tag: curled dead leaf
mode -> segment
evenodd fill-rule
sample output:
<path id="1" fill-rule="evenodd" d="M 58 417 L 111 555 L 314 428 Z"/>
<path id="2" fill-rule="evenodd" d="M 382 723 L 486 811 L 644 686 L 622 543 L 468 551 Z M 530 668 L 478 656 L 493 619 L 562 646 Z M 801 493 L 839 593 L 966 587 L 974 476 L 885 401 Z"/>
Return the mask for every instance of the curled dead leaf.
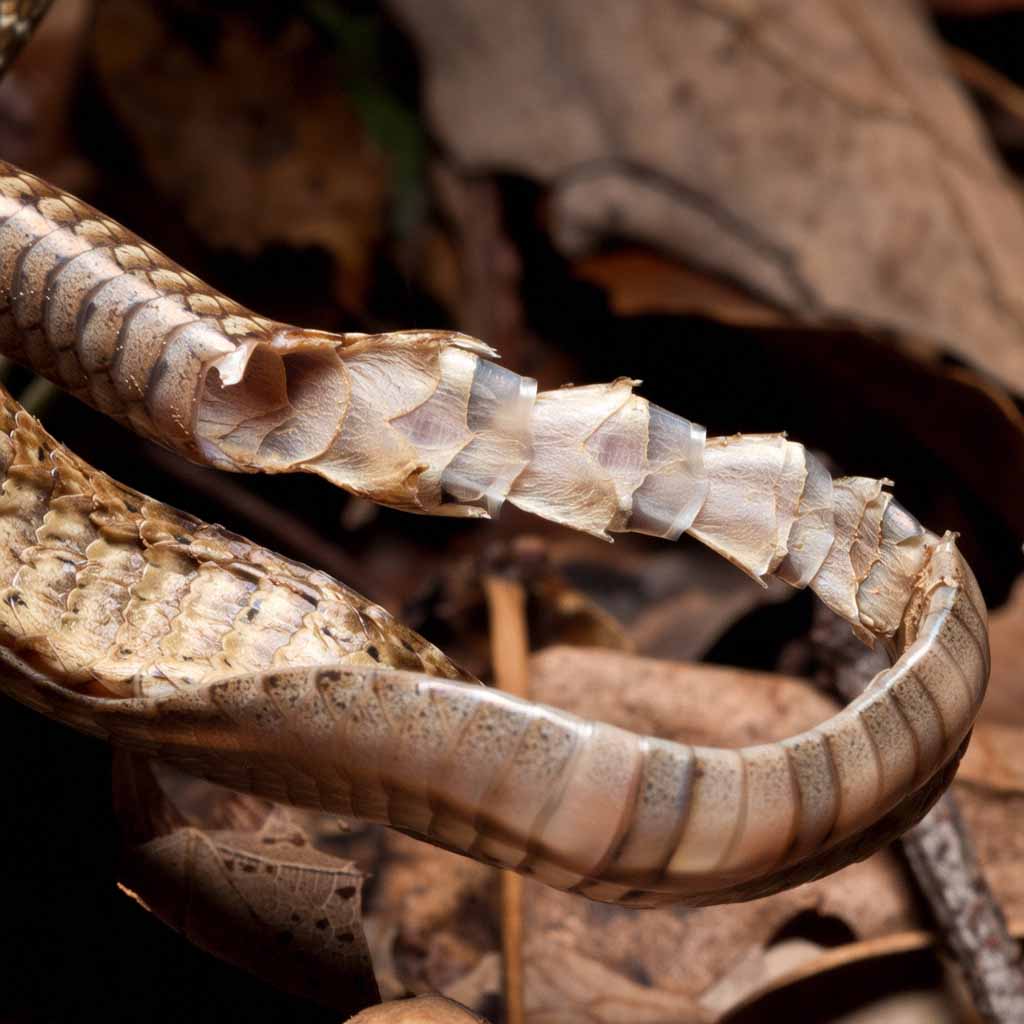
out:
<path id="1" fill-rule="evenodd" d="M 794 323 L 793 318 L 722 278 L 667 259 L 646 249 L 630 247 L 585 257 L 575 265 L 575 273 L 581 279 L 602 287 L 608 293 L 614 313 L 621 316 L 636 316 L 655 311 L 685 315 L 705 316 L 742 327 L 788 326 Z"/>
<path id="2" fill-rule="evenodd" d="M 724 1018 L 724 1024 L 759 1024 L 763 1021 L 815 1019 L 834 1024 L 948 1024 L 977 1019 L 967 998 L 958 991 L 943 967 L 929 932 L 913 932 L 841 948 L 807 966 L 808 970 L 779 978 L 776 986 L 741 1004 Z"/>

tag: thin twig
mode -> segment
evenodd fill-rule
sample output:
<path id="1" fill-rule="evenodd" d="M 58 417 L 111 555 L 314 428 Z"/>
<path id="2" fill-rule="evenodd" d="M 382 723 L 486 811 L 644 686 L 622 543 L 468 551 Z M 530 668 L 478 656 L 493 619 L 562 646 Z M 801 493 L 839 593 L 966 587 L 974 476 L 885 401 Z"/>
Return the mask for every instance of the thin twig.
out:
<path id="1" fill-rule="evenodd" d="M 903 847 L 919 885 L 925 894 L 946 942 L 963 968 L 966 981 L 980 1015 L 988 1022 L 1024 1022 L 1024 976 L 1019 945 L 1008 933 L 1005 918 L 978 865 L 968 830 L 952 792 L 946 792 L 923 820 L 903 837 Z"/>
<path id="2" fill-rule="evenodd" d="M 967 51 L 948 44 L 944 48 L 946 57 L 955 73 L 965 85 L 986 97 L 1004 112 L 1018 121 L 1024 122 L 1024 91 L 1009 78 Z"/>
<path id="3" fill-rule="evenodd" d="M 489 610 L 492 659 L 496 685 L 504 691 L 523 698 L 529 695 L 529 643 L 526 613 L 526 590 L 520 582 L 506 577 L 491 575 L 483 581 Z M 502 874 L 501 911 L 506 1024 L 523 1024 L 525 1017 L 523 998 L 524 990 L 522 955 L 523 935 L 522 908 L 522 877 L 506 870 Z"/>
<path id="4" fill-rule="evenodd" d="M 919 886 L 927 900 L 943 943 L 955 956 L 981 1019 L 990 1024 L 1020 1024 L 1024 1019 L 1024 973 L 1019 945 L 1009 934 L 1003 912 L 990 889 L 979 866 L 969 832 L 951 791 L 947 791 L 921 821 L 901 838 L 902 847 Z M 856 698 L 879 669 L 879 651 L 869 651 L 854 639 L 848 625 L 826 609 L 819 608 L 811 638 L 816 653 L 824 663 L 824 675 L 845 700 Z"/>

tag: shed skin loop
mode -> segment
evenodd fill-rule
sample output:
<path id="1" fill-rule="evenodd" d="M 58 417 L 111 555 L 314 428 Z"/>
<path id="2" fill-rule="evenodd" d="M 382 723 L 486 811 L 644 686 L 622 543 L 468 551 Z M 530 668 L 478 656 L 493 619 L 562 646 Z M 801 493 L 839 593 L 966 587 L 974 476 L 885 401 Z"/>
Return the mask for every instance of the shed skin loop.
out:
<path id="1" fill-rule="evenodd" d="M 624 530 L 673 539 L 688 531 L 757 580 L 770 575 L 813 590 L 869 644 L 881 639 L 895 660 L 852 705 L 812 730 L 784 741 L 736 750 L 679 745 L 513 698 L 477 684 L 431 645 L 331 578 L 125 488 L 70 454 L 4 392 L 0 405 L 0 653 L 8 667 L 3 686 L 18 699 L 75 727 L 245 791 L 375 821 L 596 899 L 641 906 L 673 901 L 697 905 L 756 897 L 818 876 L 865 855 L 912 824 L 948 784 L 984 696 L 989 664 L 985 603 L 952 535 L 927 532 L 876 479 L 831 477 L 807 449 L 779 434 L 706 438 L 704 428 L 643 400 L 631 379 L 538 393 L 535 382 L 498 365 L 484 342 L 447 331 L 333 335 L 270 321 L 233 303 L 87 204 L 8 164 L 0 163 L 0 350 L 136 431 L 197 462 L 239 472 L 312 472 L 374 501 L 417 513 L 494 516 L 505 502 L 604 539 Z"/>

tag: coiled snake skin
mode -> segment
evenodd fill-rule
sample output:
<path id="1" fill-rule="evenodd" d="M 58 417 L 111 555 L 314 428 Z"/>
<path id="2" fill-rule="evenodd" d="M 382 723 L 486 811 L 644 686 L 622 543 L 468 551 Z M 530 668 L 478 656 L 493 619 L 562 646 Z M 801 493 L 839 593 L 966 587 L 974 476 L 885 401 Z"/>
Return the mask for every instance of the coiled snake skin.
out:
<path id="1" fill-rule="evenodd" d="M 634 396 L 632 380 L 537 394 L 535 383 L 496 365 L 486 344 L 446 332 L 336 336 L 268 321 L 240 307 L 89 206 L 15 167 L 0 163 L 0 350 L 142 434 L 192 459 L 233 471 L 310 471 L 379 502 L 422 513 L 494 515 L 504 501 L 599 536 L 627 529 L 674 539 L 687 530 L 758 579 L 769 573 L 814 590 L 868 642 L 884 642 L 896 660 L 851 705 L 820 726 L 782 742 L 735 750 L 690 747 L 632 733 L 498 693 L 471 680 L 437 649 L 331 578 L 138 494 L 81 462 L 4 393 L 0 407 L 0 654 L 7 667 L 1 686 L 17 699 L 74 727 L 243 790 L 384 823 L 449 848 L 595 898 L 641 906 L 676 900 L 695 905 L 756 897 L 839 868 L 889 840 L 916 820 L 949 782 L 984 695 L 989 666 L 985 604 L 952 536 L 931 535 L 884 491 L 885 480 L 832 479 L 803 447 L 775 434 L 706 439 L 702 428 Z"/>

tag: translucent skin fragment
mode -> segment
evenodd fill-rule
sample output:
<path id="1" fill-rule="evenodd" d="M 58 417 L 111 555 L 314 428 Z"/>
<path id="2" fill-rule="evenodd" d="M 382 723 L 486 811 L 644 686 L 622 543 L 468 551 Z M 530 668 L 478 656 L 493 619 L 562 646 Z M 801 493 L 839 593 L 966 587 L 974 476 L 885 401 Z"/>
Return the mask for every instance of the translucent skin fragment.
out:
<path id="1" fill-rule="evenodd" d="M 832 547 L 835 537 L 835 519 L 833 505 L 833 480 L 822 463 L 810 453 L 805 452 L 806 479 L 796 518 L 789 535 L 786 555 L 777 569 L 777 576 L 799 589 L 807 586 L 818 572 Z"/>
<path id="2" fill-rule="evenodd" d="M 632 513 L 625 529 L 675 541 L 691 526 L 706 498 L 708 486 L 703 464 L 703 454 L 706 436 L 704 428 L 654 405 L 649 405 L 647 458 L 648 471 L 641 484 L 633 493 Z"/>
<path id="3" fill-rule="evenodd" d="M 532 453 L 531 419 L 537 392 L 536 381 L 523 377 L 488 360 L 478 359 L 469 393 L 466 423 L 473 438 L 454 456 L 441 473 L 442 498 L 462 505 L 481 505 L 491 517 L 497 515 L 515 481 L 530 460 Z"/>
<path id="4" fill-rule="evenodd" d="M 132 428 L 195 460 L 242 472 L 312 472 L 371 500 L 416 512 L 479 516 L 496 513 L 504 502 L 605 539 L 615 531 L 629 530 L 674 539 L 687 530 L 757 579 L 772 571 L 797 586 L 811 585 L 831 607 L 865 632 L 892 635 L 928 545 L 923 539 L 894 541 L 881 482 L 853 479 L 833 484 L 819 464 L 781 434 L 705 440 L 704 428 L 646 402 L 630 380 L 537 393 L 535 382 L 490 362 L 494 350 L 468 336 L 439 331 L 335 335 L 268 321 L 220 295 L 128 231 L 76 199 L 6 164 L 0 164 L 0 307 L 0 352 L 26 363 Z"/>
<path id="5" fill-rule="evenodd" d="M 984 603 L 952 537 L 933 536 L 892 500 L 883 480 L 831 479 L 803 447 L 780 434 L 706 439 L 703 428 L 645 402 L 630 379 L 537 393 L 535 383 L 495 364 L 490 347 L 464 335 L 436 331 L 335 335 L 268 321 L 220 295 L 101 213 L 9 165 L 0 164 L 0 349 L 131 428 L 196 461 L 240 472 L 312 472 L 375 501 L 423 514 L 494 515 L 504 501 L 604 539 L 625 529 L 671 538 L 688 531 L 758 580 L 769 573 L 813 590 L 868 641 L 884 637 L 897 660 L 851 706 L 809 732 L 778 743 L 735 751 L 679 746 L 513 699 L 472 682 L 437 650 L 334 580 L 118 485 L 62 448 L 6 395 L 0 396 L 0 653 L 11 695 L 74 726 L 242 789 L 393 825 L 437 843 L 596 898 L 638 905 L 677 900 L 697 905 L 759 896 L 841 867 L 909 826 L 947 784 L 984 694 L 989 669 Z"/>

